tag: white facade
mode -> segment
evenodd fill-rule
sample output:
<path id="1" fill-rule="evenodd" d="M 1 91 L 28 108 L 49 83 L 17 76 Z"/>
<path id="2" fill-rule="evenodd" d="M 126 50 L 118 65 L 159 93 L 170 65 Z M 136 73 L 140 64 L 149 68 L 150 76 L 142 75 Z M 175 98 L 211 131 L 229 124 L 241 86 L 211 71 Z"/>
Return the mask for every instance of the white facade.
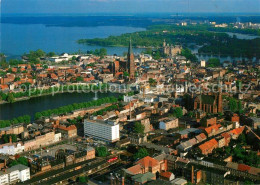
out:
<path id="1" fill-rule="evenodd" d="M 57 142 L 61 140 L 61 133 L 56 133 L 58 134 L 55 134 L 54 138 L 54 142 Z"/>
<path id="2" fill-rule="evenodd" d="M 9 168 L 8 168 L 4 170 L 0 171 L 0 184 L 3 185 L 8 184 L 15 183 L 19 181 L 23 182 L 30 179 L 30 168 L 21 164 L 19 164 Z"/>
<path id="3" fill-rule="evenodd" d="M 4 174 L 0 175 L 0 184 L 2 185 L 6 184 L 9 184 L 9 175 L 7 174 Z"/>
<path id="4" fill-rule="evenodd" d="M 87 136 L 93 137 L 98 139 L 110 142 L 115 142 L 119 140 L 120 139 L 119 132 L 119 124 L 116 123 L 112 121 L 107 121 L 89 120 L 85 120 L 84 123 L 84 134 Z"/>
<path id="5" fill-rule="evenodd" d="M 201 62 L 201 67 L 206 67 L 206 62 L 207 61 L 203 60 Z"/>
<path id="6" fill-rule="evenodd" d="M 14 155 L 20 153 L 24 151 L 24 146 L 20 143 L 9 143 L 1 145 L 0 152 L 0 154 Z"/>

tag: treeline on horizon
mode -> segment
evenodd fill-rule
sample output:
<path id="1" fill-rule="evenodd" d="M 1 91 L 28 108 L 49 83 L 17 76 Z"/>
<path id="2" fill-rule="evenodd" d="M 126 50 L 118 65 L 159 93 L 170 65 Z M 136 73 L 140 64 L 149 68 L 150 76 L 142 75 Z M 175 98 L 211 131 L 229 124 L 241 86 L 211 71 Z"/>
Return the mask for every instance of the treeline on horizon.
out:
<path id="1" fill-rule="evenodd" d="M 209 15 L 204 14 L 190 15 L 177 13 L 155 14 L 157 13 L 147 14 L 134 14 L 128 13 L 120 14 L 116 15 L 116 14 L 109 15 L 107 12 L 106 15 L 77 15 L 73 14 L 67 15 L 60 14 L 52 15 L 43 15 L 39 14 L 29 15 L 14 15 L 12 16 L 3 14 L 0 21 L 1 23 L 18 24 L 42 24 L 48 26 L 74 27 L 82 27 L 105 26 L 123 26 L 140 27 L 145 28 L 151 25 L 160 24 L 170 24 L 184 21 L 185 20 L 197 21 L 204 22 L 204 21 L 215 22 L 218 24 L 225 22 L 226 23 L 236 23 L 238 16 L 241 22 L 245 22 L 260 23 L 260 15 L 239 15 L 207 14 Z"/>
<path id="2" fill-rule="evenodd" d="M 185 46 L 192 43 L 202 46 L 199 50 L 199 54 L 220 55 L 224 56 L 241 57 L 253 58 L 254 57 L 260 58 L 260 37 L 252 40 L 239 39 L 235 37 L 237 36 L 231 37 L 223 32 L 238 32 L 247 34 L 251 34 L 260 35 L 260 30 L 245 29 L 245 30 L 230 28 L 216 28 L 205 25 L 178 26 L 176 25 L 155 25 L 148 27 L 148 31 L 143 31 L 139 32 L 123 34 L 119 36 L 110 36 L 107 38 L 83 39 L 78 40 L 78 44 L 84 44 L 106 46 L 128 46 L 130 37 L 134 47 L 157 48 L 162 47 L 162 43 L 164 39 L 170 44 L 181 44 Z M 222 32 L 224 33 L 217 33 Z"/>
<path id="3" fill-rule="evenodd" d="M 116 103 L 121 97 L 116 98 L 116 97 L 111 96 L 111 97 L 102 98 L 100 99 L 87 102 L 70 104 L 71 105 L 64 106 L 54 109 L 47 110 L 40 112 L 35 113 L 34 119 L 37 120 L 41 118 L 48 117 L 55 115 L 67 114 L 73 111 L 81 109 L 88 108 L 96 106 L 101 106 L 102 104 L 111 103 Z M 31 122 L 31 116 L 27 115 L 26 115 L 15 118 L 14 118 L 10 120 L 0 120 L 0 128 L 3 128 L 8 127 L 13 125 L 22 124 L 20 123 L 30 124 Z"/>

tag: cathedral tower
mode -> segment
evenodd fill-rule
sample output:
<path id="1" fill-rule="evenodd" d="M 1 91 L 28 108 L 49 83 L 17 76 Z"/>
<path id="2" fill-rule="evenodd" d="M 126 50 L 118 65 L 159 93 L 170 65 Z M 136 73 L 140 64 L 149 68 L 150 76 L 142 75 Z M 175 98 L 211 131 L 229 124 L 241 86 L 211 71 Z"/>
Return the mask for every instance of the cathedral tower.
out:
<path id="1" fill-rule="evenodd" d="M 130 39 L 128 51 L 127 58 L 127 65 L 129 76 L 130 79 L 134 79 L 135 77 L 135 68 L 134 55 L 132 50 L 132 46 L 131 39 Z"/>

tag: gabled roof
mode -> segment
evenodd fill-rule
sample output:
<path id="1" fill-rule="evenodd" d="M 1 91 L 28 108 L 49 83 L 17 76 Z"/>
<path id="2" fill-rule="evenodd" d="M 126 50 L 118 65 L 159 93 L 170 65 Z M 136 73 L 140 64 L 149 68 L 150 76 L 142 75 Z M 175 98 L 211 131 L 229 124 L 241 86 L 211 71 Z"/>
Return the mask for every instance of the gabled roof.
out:
<path id="1" fill-rule="evenodd" d="M 169 179 L 172 175 L 173 173 L 166 171 L 168 172 L 163 172 L 160 174 L 161 176 Z"/>
<path id="2" fill-rule="evenodd" d="M 146 168 L 149 167 L 153 167 L 157 165 L 159 165 L 159 163 L 156 159 L 152 158 L 149 156 L 146 157 L 136 162 L 136 164 L 140 164 L 142 166 Z"/>
<path id="3" fill-rule="evenodd" d="M 148 172 L 144 174 L 139 174 L 132 177 L 132 179 L 136 182 L 142 183 L 142 184 L 147 182 L 148 181 L 153 180 L 151 179 L 155 177 L 155 174 L 151 173 L 152 172 Z"/>
<path id="4" fill-rule="evenodd" d="M 240 135 L 243 131 L 245 127 L 243 127 L 245 126 L 241 127 L 231 130 L 230 133 L 236 135 Z"/>
<path id="5" fill-rule="evenodd" d="M 139 164 L 136 165 L 131 167 L 125 170 L 127 173 L 134 175 L 142 173 L 142 166 Z"/>

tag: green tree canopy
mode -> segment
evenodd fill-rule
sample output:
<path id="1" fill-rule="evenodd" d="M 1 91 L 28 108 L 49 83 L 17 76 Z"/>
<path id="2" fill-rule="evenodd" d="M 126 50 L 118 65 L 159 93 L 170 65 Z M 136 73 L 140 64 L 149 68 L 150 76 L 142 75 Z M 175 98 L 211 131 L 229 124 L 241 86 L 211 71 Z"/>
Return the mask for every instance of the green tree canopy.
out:
<path id="1" fill-rule="evenodd" d="M 14 103 L 15 101 L 15 99 L 13 93 L 9 93 L 7 97 L 7 101 L 10 103 Z"/>
<path id="2" fill-rule="evenodd" d="M 210 58 L 208 61 L 207 66 L 210 67 L 220 67 L 221 64 L 219 59 L 217 58 Z"/>
<path id="3" fill-rule="evenodd" d="M 141 159 L 149 155 L 148 151 L 144 148 L 140 148 L 142 149 L 139 149 L 137 153 L 136 152 L 133 157 L 136 161 L 136 159 Z"/>
<path id="4" fill-rule="evenodd" d="M 181 118 L 183 116 L 183 112 L 181 108 L 180 107 L 176 107 L 178 108 L 175 108 L 173 112 L 173 116 L 178 117 L 176 118 Z"/>
<path id="5" fill-rule="evenodd" d="M 145 127 L 142 123 L 141 125 L 141 122 L 135 122 L 134 127 L 134 132 L 140 134 L 144 134 Z"/>
<path id="6" fill-rule="evenodd" d="M 229 105 L 229 109 L 233 112 L 237 111 L 238 107 L 237 101 L 233 98 L 230 98 L 228 105 Z"/>
<path id="7" fill-rule="evenodd" d="M 98 156 L 101 157 L 105 157 L 109 155 L 109 153 L 106 147 L 104 146 L 99 146 L 101 147 L 97 147 L 96 150 Z"/>

